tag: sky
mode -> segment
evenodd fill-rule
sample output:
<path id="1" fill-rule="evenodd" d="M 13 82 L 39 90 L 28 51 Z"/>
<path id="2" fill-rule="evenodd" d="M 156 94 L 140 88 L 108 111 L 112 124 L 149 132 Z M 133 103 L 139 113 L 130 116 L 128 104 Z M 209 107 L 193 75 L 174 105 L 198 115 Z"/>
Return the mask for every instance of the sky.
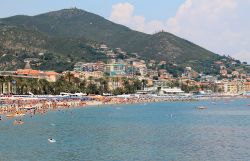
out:
<path id="1" fill-rule="evenodd" d="M 9 0 L 0 3 L 0 18 L 16 15 L 33 15 L 66 8 L 75 7 L 97 14 L 117 23 L 125 25 L 135 30 L 151 34 L 163 30 L 170 32 L 176 35 L 189 40 L 201 46 L 218 54 L 225 55 L 229 55 L 242 61 L 246 61 L 250 64 L 250 20 L 248 17 L 250 14 L 250 0 L 156 0 L 152 1 L 148 0 L 97 0 Z"/>

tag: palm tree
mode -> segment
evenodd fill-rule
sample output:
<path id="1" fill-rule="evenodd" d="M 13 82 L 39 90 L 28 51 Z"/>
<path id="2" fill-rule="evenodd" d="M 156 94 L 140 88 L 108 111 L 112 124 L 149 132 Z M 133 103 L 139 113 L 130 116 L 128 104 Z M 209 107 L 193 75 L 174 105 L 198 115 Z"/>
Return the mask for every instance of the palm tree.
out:
<path id="1" fill-rule="evenodd" d="M 6 78 L 5 76 L 5 83 L 7 83 L 7 87 L 8 89 L 7 92 L 8 90 L 8 94 L 12 93 L 12 84 L 13 78 L 11 76 L 7 76 Z"/>
<path id="2" fill-rule="evenodd" d="M 143 79 L 142 82 L 142 86 L 143 90 L 146 88 L 148 83 L 147 80 Z"/>
<path id="3" fill-rule="evenodd" d="M 129 80 L 127 78 L 123 78 L 122 80 L 124 88 L 124 92 L 127 94 L 132 93 L 132 86 L 130 84 Z"/>
<path id="4" fill-rule="evenodd" d="M 27 86 L 28 88 L 27 93 L 32 92 L 30 93 L 37 94 L 38 94 L 38 79 L 34 79 L 30 78 L 28 79 L 27 80 Z"/>
<path id="5" fill-rule="evenodd" d="M 106 77 L 102 78 L 100 78 L 99 81 L 100 84 L 99 91 L 100 94 L 107 93 L 109 92 L 108 81 Z"/>
<path id="6" fill-rule="evenodd" d="M 104 88 L 104 92 L 106 93 L 110 91 L 109 88 L 108 82 L 108 78 L 106 77 L 105 77 L 102 83 Z"/>
<path id="7" fill-rule="evenodd" d="M 61 92 L 70 92 L 71 86 L 71 85 L 67 80 L 66 82 L 64 78 L 61 78 L 57 80 L 54 84 L 54 90 L 55 92 L 53 93 L 58 94 Z"/>
<path id="8" fill-rule="evenodd" d="M 0 77 L 0 89 L 1 89 L 0 93 L 3 93 L 3 84 L 6 82 L 5 77 L 1 76 Z"/>
<path id="9" fill-rule="evenodd" d="M 26 88 L 27 90 L 27 79 L 22 78 L 18 78 L 17 81 L 16 85 L 17 83 L 17 93 L 19 94 L 23 94 L 27 93 Z"/>
<path id="10" fill-rule="evenodd" d="M 84 80 L 80 82 L 79 88 L 81 92 L 86 92 L 86 85 L 87 83 L 85 79 Z"/>
<path id="11" fill-rule="evenodd" d="M 41 94 L 51 94 L 54 92 L 49 88 L 51 87 L 51 83 L 44 79 L 39 79 L 37 83 L 38 83 L 38 93 Z"/>
<path id="12" fill-rule="evenodd" d="M 133 91 L 131 92 L 135 93 L 137 90 L 141 90 L 142 86 L 142 82 L 138 79 L 134 79 L 133 82 L 133 89 L 132 87 Z"/>
<path id="13" fill-rule="evenodd" d="M 98 92 L 98 90 L 96 84 L 95 84 L 91 82 L 90 82 L 87 87 L 86 90 L 87 93 L 90 94 L 97 94 Z"/>
<path id="14" fill-rule="evenodd" d="M 71 81 L 74 77 L 74 75 L 69 71 L 68 71 L 65 76 L 65 79 L 69 81 L 67 82 L 71 82 Z"/>

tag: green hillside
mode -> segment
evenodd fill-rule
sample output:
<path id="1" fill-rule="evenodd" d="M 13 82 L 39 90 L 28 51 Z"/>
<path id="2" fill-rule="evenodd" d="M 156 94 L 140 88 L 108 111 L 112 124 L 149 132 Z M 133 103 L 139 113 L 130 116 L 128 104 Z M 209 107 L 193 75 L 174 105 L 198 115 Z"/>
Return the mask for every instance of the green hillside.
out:
<path id="1" fill-rule="evenodd" d="M 33 33 L 33 37 L 37 37 L 37 42 L 32 40 L 34 38 L 28 39 L 32 42 L 26 47 L 44 51 L 51 52 L 58 56 L 66 56 L 67 58 L 72 57 L 78 60 L 88 60 L 86 61 L 106 58 L 102 55 L 96 54 L 94 49 L 91 49 L 88 44 L 94 43 L 105 44 L 112 48 L 121 48 L 129 53 L 138 53 L 142 59 L 149 60 L 153 59 L 159 61 L 164 60 L 170 63 L 177 64 L 182 67 L 189 66 L 193 67 L 199 71 L 205 70 L 209 70 L 214 60 L 220 60 L 222 57 L 188 41 L 166 32 L 161 32 L 151 35 L 132 30 L 124 26 L 116 24 L 100 16 L 78 9 L 74 8 L 72 9 L 65 9 L 58 11 L 51 12 L 34 16 L 16 16 L 0 19 L 1 23 L 10 26 L 14 26 L 23 32 L 21 37 L 29 37 L 29 34 Z M 23 43 L 23 40 L 20 40 L 19 43 Z M 46 40 L 41 42 L 39 40 Z"/>
<path id="2" fill-rule="evenodd" d="M 106 59 L 106 57 L 104 54 L 96 52 L 96 50 L 91 46 L 90 41 L 88 41 L 83 38 L 73 38 L 49 36 L 46 34 L 37 31 L 29 30 L 25 29 L 21 27 L 11 26 L 0 24 L 0 70 L 11 70 L 25 67 L 24 66 L 24 60 L 28 58 L 37 58 L 41 61 L 35 63 L 40 65 L 34 66 L 40 69 L 49 70 L 66 70 L 72 69 L 74 63 L 80 60 L 85 61 L 94 61 Z"/>
<path id="3" fill-rule="evenodd" d="M 120 46 L 121 44 L 126 43 L 125 47 L 135 40 L 137 41 L 139 39 L 143 40 L 150 36 L 146 34 L 140 33 L 132 30 L 124 26 L 116 24 L 103 18 L 99 16 L 82 10 L 76 9 L 63 9 L 63 10 L 51 12 L 35 16 L 16 16 L 8 18 L 2 19 L 1 21 L 8 24 L 20 26 L 31 29 L 43 32 L 51 35 L 63 37 L 84 37 L 87 39 L 106 43 L 112 47 Z"/>

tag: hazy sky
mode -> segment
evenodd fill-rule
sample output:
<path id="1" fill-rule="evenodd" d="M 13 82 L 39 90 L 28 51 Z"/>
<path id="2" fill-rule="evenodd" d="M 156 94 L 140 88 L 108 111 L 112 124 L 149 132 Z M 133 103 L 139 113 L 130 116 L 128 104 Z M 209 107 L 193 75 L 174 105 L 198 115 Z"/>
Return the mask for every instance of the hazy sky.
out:
<path id="1" fill-rule="evenodd" d="M 250 64 L 250 20 L 247 15 L 250 15 L 250 0 L 153 0 L 122 0 L 61 0 L 9 0 L 1 2 L 0 9 L 0 17 L 6 17 L 19 14 L 32 15 L 76 6 L 78 8 L 86 10 L 100 15 L 117 23 L 125 25 L 133 29 L 149 33 L 153 33 L 163 29 L 174 34 L 187 39 L 212 51 L 221 54 L 230 55 L 243 61 L 248 61 Z"/>

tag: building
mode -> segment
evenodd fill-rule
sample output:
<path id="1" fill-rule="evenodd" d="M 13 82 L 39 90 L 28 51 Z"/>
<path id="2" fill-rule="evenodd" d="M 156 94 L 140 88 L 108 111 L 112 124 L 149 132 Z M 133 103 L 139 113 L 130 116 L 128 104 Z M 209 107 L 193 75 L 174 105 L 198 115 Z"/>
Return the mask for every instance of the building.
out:
<path id="1" fill-rule="evenodd" d="M 226 77 L 228 73 L 227 70 L 223 69 L 224 70 L 220 70 L 220 75 L 225 77 L 225 75 Z"/>
<path id="2" fill-rule="evenodd" d="M 245 90 L 246 92 L 250 92 L 250 82 L 245 82 Z"/>
<path id="3" fill-rule="evenodd" d="M 233 80 L 228 82 L 224 82 L 224 93 L 229 94 L 241 94 L 245 93 L 246 89 L 245 86 L 245 84 L 244 80 L 240 80 L 240 79 L 238 80 Z"/>
<path id="4" fill-rule="evenodd" d="M 239 77 L 240 73 L 237 71 L 233 71 L 232 74 L 234 77 Z"/>
<path id="5" fill-rule="evenodd" d="M 224 93 L 231 94 L 237 94 L 238 93 L 237 90 L 238 92 L 237 88 L 237 84 L 234 82 L 227 82 L 229 83 L 225 83 L 224 86 Z"/>
<path id="6" fill-rule="evenodd" d="M 43 71 L 28 69 L 18 69 L 13 76 L 15 77 L 32 78 L 40 79 L 44 79 L 50 82 L 56 82 L 59 77 L 59 74 L 53 71 Z"/>
<path id="7" fill-rule="evenodd" d="M 108 64 L 105 65 L 105 73 L 109 76 L 122 76 L 126 75 L 126 64 L 122 61 L 117 61 L 113 59 L 111 60 L 110 60 Z"/>
<path id="8" fill-rule="evenodd" d="M 39 78 L 40 79 L 45 79 L 49 82 L 56 82 L 59 77 L 59 74 L 57 72 L 51 71 L 45 71 L 47 72 L 42 72 L 42 73 Z"/>
<path id="9" fill-rule="evenodd" d="M 150 69 L 148 69 L 147 71 L 147 75 L 148 74 L 150 78 L 158 77 L 159 75 L 158 76 L 158 71 Z"/>
<path id="10" fill-rule="evenodd" d="M 115 52 L 113 50 L 109 50 L 105 52 L 106 55 L 111 58 L 115 58 L 116 56 Z"/>
<path id="11" fill-rule="evenodd" d="M 89 77 L 98 78 L 102 78 L 104 74 L 103 72 L 99 71 L 96 71 L 92 72 L 71 72 L 74 76 L 75 77 L 81 79 L 88 79 Z"/>
<path id="12" fill-rule="evenodd" d="M 103 44 L 101 45 L 100 46 L 100 50 L 103 52 L 107 51 L 109 49 L 107 45 Z"/>
<path id="13" fill-rule="evenodd" d="M 144 61 L 129 61 L 129 64 L 126 69 L 126 73 L 129 75 L 135 75 L 146 76 L 147 74 L 147 69 L 146 65 Z"/>
<path id="14" fill-rule="evenodd" d="M 217 81 L 217 77 L 208 75 L 201 75 L 200 81 L 203 82 L 216 82 Z"/>
<path id="15" fill-rule="evenodd" d="M 170 81 L 164 79 L 162 80 L 154 80 L 153 82 L 153 86 L 156 87 L 168 87 L 170 83 Z"/>
<path id="16" fill-rule="evenodd" d="M 173 88 L 168 88 L 164 87 L 160 89 L 159 94 L 162 95 L 181 95 L 185 93 L 185 92 L 180 89 L 181 88 L 175 88 L 177 87 Z"/>
<path id="17" fill-rule="evenodd" d="M 118 88 L 123 88 L 123 83 L 121 79 L 119 78 L 113 78 L 115 79 L 110 79 L 108 83 L 108 87 L 110 90 L 114 90 Z"/>
<path id="18" fill-rule="evenodd" d="M 80 72 L 83 71 L 83 65 L 86 63 L 81 62 L 77 62 L 74 66 L 74 71 Z"/>
<path id="19" fill-rule="evenodd" d="M 99 61 L 95 63 L 89 63 L 79 62 L 74 65 L 74 71 L 79 72 L 89 72 L 100 71 L 104 71 L 105 65 L 102 61 Z"/>
<path id="20" fill-rule="evenodd" d="M 159 71 L 159 78 L 162 79 L 171 79 L 174 77 L 169 73 L 166 71 L 168 70 L 162 69 L 160 70 Z"/>
<path id="21" fill-rule="evenodd" d="M 184 73 L 183 72 L 182 77 L 186 77 L 190 79 L 195 78 L 196 78 L 200 75 L 195 71 L 191 69 L 193 68 L 189 67 L 186 67 Z"/>
<path id="22" fill-rule="evenodd" d="M 137 73 L 142 76 L 148 75 L 147 74 L 147 68 L 145 62 L 133 62 L 132 64 L 135 69 L 136 69 L 136 73 Z"/>

